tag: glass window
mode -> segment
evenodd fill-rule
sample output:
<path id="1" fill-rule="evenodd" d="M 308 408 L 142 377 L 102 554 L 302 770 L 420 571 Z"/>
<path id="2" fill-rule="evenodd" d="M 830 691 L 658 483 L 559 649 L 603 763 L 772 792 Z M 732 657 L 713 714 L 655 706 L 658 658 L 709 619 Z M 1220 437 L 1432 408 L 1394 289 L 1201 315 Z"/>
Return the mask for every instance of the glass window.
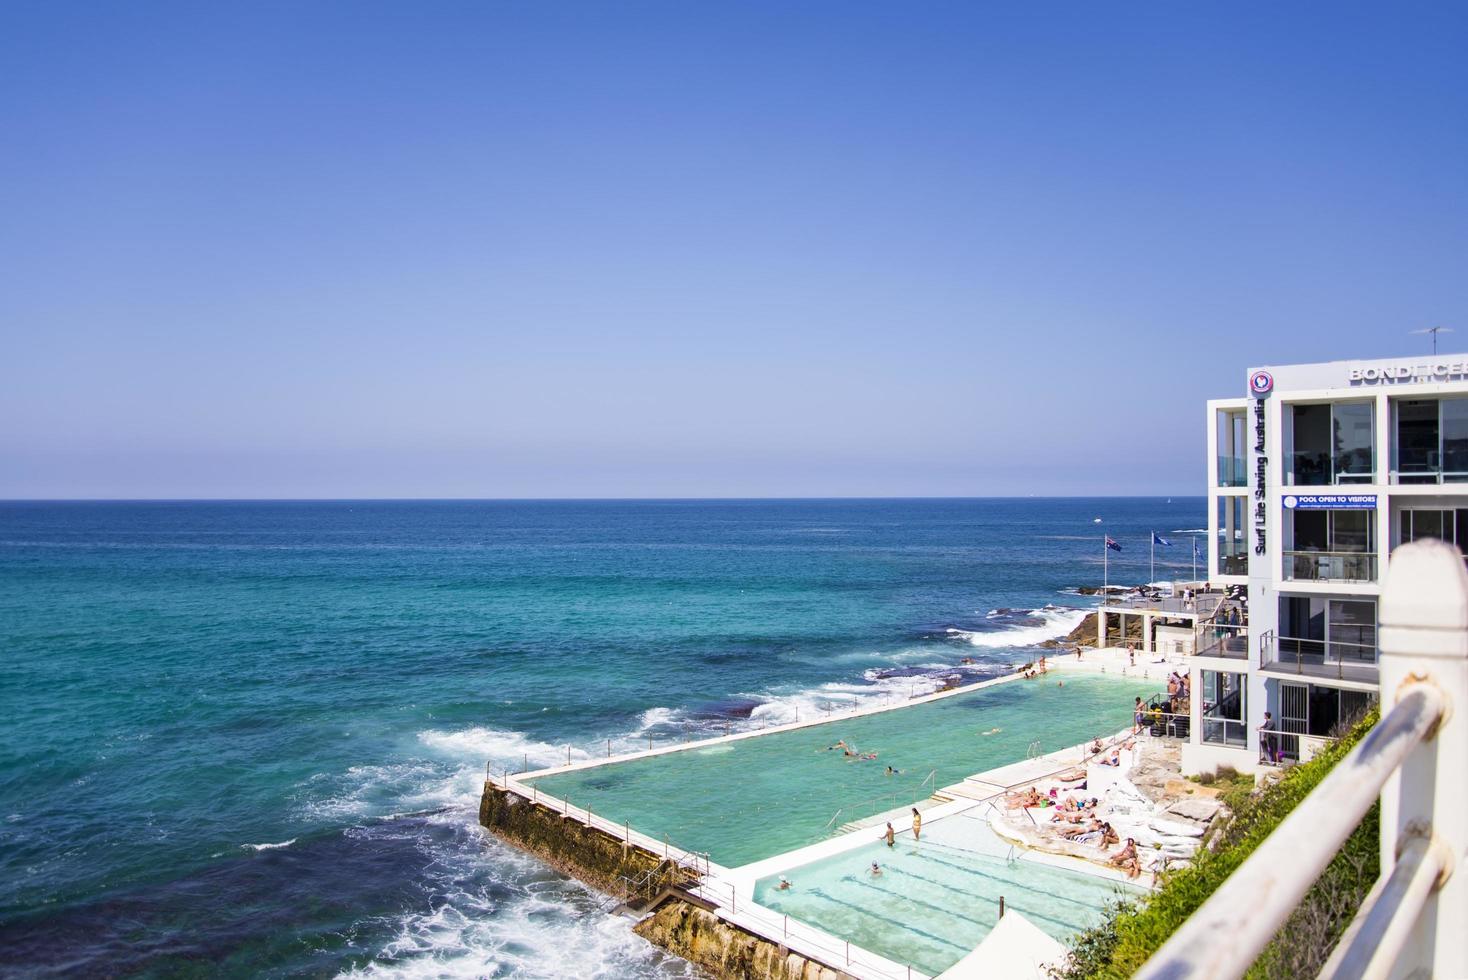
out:
<path id="1" fill-rule="evenodd" d="M 1468 397 L 1441 400 L 1442 468 L 1444 482 L 1462 482 L 1468 479 Z"/>
<path id="2" fill-rule="evenodd" d="M 1217 414 L 1217 474 L 1218 486 L 1227 487 L 1245 486 L 1247 481 L 1246 466 L 1247 437 L 1245 412 L 1236 410 L 1219 410 Z"/>
<path id="3" fill-rule="evenodd" d="M 1218 496 L 1216 512 L 1218 541 L 1218 573 L 1225 575 L 1247 575 L 1248 546 L 1247 537 L 1248 529 L 1245 519 L 1247 498 L 1243 496 Z"/>
<path id="4" fill-rule="evenodd" d="M 1334 478 L 1336 483 L 1351 483 L 1372 482 L 1374 469 L 1373 406 L 1369 403 L 1347 403 L 1332 405 L 1332 419 L 1334 446 Z"/>
<path id="5" fill-rule="evenodd" d="M 1329 512 L 1324 510 L 1296 510 L 1293 517 L 1294 529 L 1293 551 L 1316 551 L 1323 552 L 1331 550 L 1329 546 Z"/>
<path id="6" fill-rule="evenodd" d="M 1293 425 L 1292 430 L 1293 450 L 1291 464 L 1291 483 L 1295 485 L 1324 485 L 1332 482 L 1331 463 L 1331 408 L 1329 404 L 1292 406 Z"/>
<path id="7" fill-rule="evenodd" d="M 1336 661 L 1374 663 L 1376 659 L 1376 606 L 1373 600 L 1333 600 L 1329 601 L 1328 647 L 1331 659 Z"/>
<path id="8" fill-rule="evenodd" d="M 1373 550 L 1371 546 L 1373 536 L 1375 512 L 1363 510 L 1339 511 L 1329 511 L 1331 529 L 1330 551 L 1340 553 L 1361 553 Z"/>
<path id="9" fill-rule="evenodd" d="M 1436 400 L 1401 400 L 1396 403 L 1397 425 L 1397 462 L 1400 481 L 1404 483 L 1419 482 L 1435 482 L 1439 463 L 1438 404 Z"/>
<path id="10" fill-rule="evenodd" d="M 1207 743 L 1240 746 L 1245 745 L 1247 738 L 1244 674 L 1204 670 L 1201 673 L 1203 723 L 1202 740 Z"/>

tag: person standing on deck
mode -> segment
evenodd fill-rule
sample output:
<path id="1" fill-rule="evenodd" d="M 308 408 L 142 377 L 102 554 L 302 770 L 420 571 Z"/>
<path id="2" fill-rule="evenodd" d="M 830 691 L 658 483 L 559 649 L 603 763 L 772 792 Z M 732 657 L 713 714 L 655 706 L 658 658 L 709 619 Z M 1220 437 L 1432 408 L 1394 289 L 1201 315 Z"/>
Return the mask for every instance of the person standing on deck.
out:
<path id="1" fill-rule="evenodd" d="M 915 841 L 920 839 L 920 835 L 922 822 L 922 818 L 919 810 L 915 806 L 912 809 L 912 833 Z"/>

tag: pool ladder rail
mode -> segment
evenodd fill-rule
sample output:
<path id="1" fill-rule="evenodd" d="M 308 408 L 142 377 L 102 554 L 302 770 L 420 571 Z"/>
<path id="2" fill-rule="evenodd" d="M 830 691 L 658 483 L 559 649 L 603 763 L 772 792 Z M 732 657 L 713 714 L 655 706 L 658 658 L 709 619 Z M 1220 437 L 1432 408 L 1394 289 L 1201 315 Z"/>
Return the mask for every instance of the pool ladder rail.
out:
<path id="1" fill-rule="evenodd" d="M 836 829 L 839 834 L 861 829 L 868 825 L 863 822 L 885 813 L 918 803 L 925 797 L 929 799 L 937 798 L 937 778 L 938 770 L 934 769 L 911 791 L 896 790 L 865 800 L 839 807 L 827 822 L 823 830 L 829 832 L 844 815 L 849 818 Z M 899 802 L 900 798 L 911 796 L 907 802 Z"/>

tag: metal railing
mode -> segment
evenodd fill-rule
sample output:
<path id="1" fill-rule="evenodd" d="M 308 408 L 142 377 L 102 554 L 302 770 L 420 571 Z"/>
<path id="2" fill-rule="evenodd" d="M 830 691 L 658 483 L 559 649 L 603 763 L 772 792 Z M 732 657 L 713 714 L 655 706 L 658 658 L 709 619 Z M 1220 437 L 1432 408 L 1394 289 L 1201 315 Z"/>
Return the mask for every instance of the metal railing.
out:
<path id="1" fill-rule="evenodd" d="M 1378 648 L 1376 644 L 1360 643 L 1337 640 L 1319 640 L 1276 636 L 1271 632 L 1267 635 L 1268 643 L 1261 636 L 1259 668 L 1275 672 L 1292 672 L 1299 676 L 1333 677 L 1340 680 L 1375 682 L 1378 672 Z"/>
<path id="2" fill-rule="evenodd" d="M 1377 579 L 1377 557 L 1375 553 L 1360 552 L 1284 551 L 1283 576 L 1285 580 L 1294 581 L 1344 582 L 1371 582 Z"/>
<path id="3" fill-rule="evenodd" d="M 938 770 L 934 769 L 912 790 L 893 790 L 868 799 L 838 807 L 823 829 L 828 830 L 840 820 L 844 823 L 867 818 L 887 811 L 910 805 L 932 795 L 936 788 L 936 779 Z"/>
<path id="4" fill-rule="evenodd" d="M 1210 622 L 1200 625 L 1195 632 L 1194 656 L 1248 660 L 1248 626 Z"/>
<path id="5" fill-rule="evenodd" d="M 1382 599 L 1382 704 L 1391 706 L 1372 731 L 1354 747 L 1135 975 L 1146 980 L 1241 978 L 1270 942 L 1380 794 L 1382 873 L 1320 974 L 1326 980 L 1420 976 L 1468 977 L 1468 876 L 1461 867 L 1468 844 L 1468 779 L 1468 606 L 1468 574 L 1456 549 L 1436 541 L 1405 545 L 1394 562 Z"/>

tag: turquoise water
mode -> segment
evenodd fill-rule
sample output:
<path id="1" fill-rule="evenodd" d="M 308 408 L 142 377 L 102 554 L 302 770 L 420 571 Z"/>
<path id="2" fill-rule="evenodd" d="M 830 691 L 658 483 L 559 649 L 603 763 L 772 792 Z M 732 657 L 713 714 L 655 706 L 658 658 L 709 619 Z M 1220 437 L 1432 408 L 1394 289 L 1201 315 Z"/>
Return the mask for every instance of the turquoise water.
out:
<path id="1" fill-rule="evenodd" d="M 474 816 L 484 766 L 554 765 L 571 745 L 574 757 L 693 737 L 934 686 L 950 674 L 976 679 L 1031 654 L 1024 646 L 1064 631 L 1089 601 L 1073 588 L 1101 582 L 1098 516 L 1128 550 L 1110 563 L 1113 582 L 1146 577 L 1146 533 L 1201 527 L 1205 503 L 1200 500 L 1093 500 L 525 502 L 0 503 L 0 922 L 0 973 L 35 975 L 331 976 L 358 971 L 393 975 L 617 978 L 684 975 L 687 965 L 658 956 L 619 920 L 593 914 L 598 898 L 478 832 Z M 1188 571 L 1186 535 L 1169 557 Z"/>
<path id="2" fill-rule="evenodd" d="M 919 843 L 904 835 L 892 849 L 879 840 L 842 854 L 783 871 L 793 887 L 780 891 L 778 874 L 759 880 L 755 892 L 756 902 L 932 976 L 942 972 L 977 946 L 997 923 L 999 900 L 1051 936 L 1062 941 L 1098 922 L 1105 906 L 1124 893 L 1137 893 L 1137 888 L 1091 875 L 1008 857 L 1008 845 L 996 838 L 979 818 L 964 815 L 930 823 Z M 883 873 L 874 877 L 868 870 L 876 861 Z"/>
<path id="3" fill-rule="evenodd" d="M 1041 679 L 1013 681 L 910 707 L 678 752 L 547 776 L 533 781 L 541 790 L 605 817 L 695 851 L 706 851 L 718 863 L 734 867 L 824 839 L 844 822 L 930 796 L 934 789 L 982 771 L 1025 759 L 1032 749 L 1047 753 L 1125 728 L 1132 717 L 1134 697 L 1156 694 L 1156 684 L 1096 675 L 1052 674 Z M 876 760 L 851 759 L 831 748 L 839 739 L 863 754 L 876 753 Z"/>

